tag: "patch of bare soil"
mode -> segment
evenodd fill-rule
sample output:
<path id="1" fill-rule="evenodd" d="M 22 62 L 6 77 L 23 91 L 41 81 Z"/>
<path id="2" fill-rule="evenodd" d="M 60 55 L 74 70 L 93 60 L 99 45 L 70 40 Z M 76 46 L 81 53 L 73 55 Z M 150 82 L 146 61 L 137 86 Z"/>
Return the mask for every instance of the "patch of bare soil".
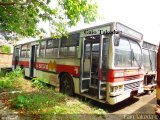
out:
<path id="1" fill-rule="evenodd" d="M 24 82 L 24 84 L 22 86 L 22 90 L 26 92 L 33 92 L 39 90 L 37 88 L 33 88 L 31 84 L 31 81 L 25 79 L 23 78 L 21 78 L 25 80 L 23 80 Z"/>

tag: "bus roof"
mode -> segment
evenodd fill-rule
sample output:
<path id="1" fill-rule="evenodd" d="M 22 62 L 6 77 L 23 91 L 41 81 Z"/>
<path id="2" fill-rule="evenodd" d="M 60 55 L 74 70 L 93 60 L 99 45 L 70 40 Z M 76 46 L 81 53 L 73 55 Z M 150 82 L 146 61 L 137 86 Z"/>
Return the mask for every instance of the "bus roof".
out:
<path id="1" fill-rule="evenodd" d="M 144 39 L 143 38 L 143 34 L 123 24 L 118 22 L 111 22 L 109 23 L 108 23 L 100 25 L 95 26 L 82 29 L 75 31 L 70 32 L 71 36 L 73 34 L 80 34 L 80 37 L 82 37 L 99 34 L 105 34 L 107 32 L 111 32 L 116 31 L 123 35 L 134 38 L 140 40 Z M 32 41 L 24 43 L 23 44 L 27 44 L 29 43 L 38 41 L 39 40 L 36 40 Z M 42 39 L 43 40 L 52 39 L 52 37 L 50 37 Z M 83 32 L 88 31 L 88 33 L 86 34 Z M 22 44 L 17 44 L 17 45 L 21 45 Z"/>
<path id="2" fill-rule="evenodd" d="M 105 31 L 110 32 L 116 31 L 122 33 L 124 35 L 135 38 L 135 39 L 142 40 L 143 38 L 143 34 L 123 24 L 119 22 L 112 22 L 104 24 L 91 27 L 86 28 L 71 32 L 71 34 L 74 33 L 81 33 L 81 37 L 86 36 L 92 35 L 97 35 L 93 33 L 95 33 L 99 34 L 99 33 L 103 34 L 103 32 L 106 33 Z M 87 32 L 87 35 L 85 35 L 85 33 L 83 32 L 87 31 L 88 29 L 89 35 Z"/>
<path id="3" fill-rule="evenodd" d="M 147 41 L 143 41 L 142 49 L 143 48 L 152 50 L 156 50 L 157 52 L 158 48 L 158 45 L 153 43 L 151 43 Z"/>

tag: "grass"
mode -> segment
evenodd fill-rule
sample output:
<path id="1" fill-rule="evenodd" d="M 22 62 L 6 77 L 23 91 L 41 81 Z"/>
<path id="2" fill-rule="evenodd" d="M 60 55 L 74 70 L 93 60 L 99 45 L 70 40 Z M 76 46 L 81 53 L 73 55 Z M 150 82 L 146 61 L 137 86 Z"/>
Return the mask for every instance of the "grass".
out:
<path id="1" fill-rule="evenodd" d="M 7 73 L 0 72 L 0 91 L 3 91 L 5 89 L 12 89 L 21 88 L 22 84 L 23 84 L 23 80 L 21 79 L 22 77 L 22 70 L 19 68 L 11 72 Z"/>
<path id="2" fill-rule="evenodd" d="M 90 105 L 89 103 L 83 102 L 75 98 L 70 97 L 60 93 L 55 92 L 52 88 L 47 88 L 47 85 L 41 82 L 37 78 L 30 81 L 26 80 L 23 79 L 21 70 L 18 69 L 14 71 L 9 73 L 4 76 L 0 77 L 0 90 L 4 89 L 13 90 L 17 89 L 23 92 L 11 93 L 9 93 L 2 96 L 0 96 L 0 100 L 4 100 L 2 101 L 5 102 L 6 106 L 19 112 L 20 115 L 25 116 L 29 116 L 28 120 L 29 119 L 40 119 L 44 120 L 57 119 L 66 119 L 73 120 L 78 119 L 76 120 L 82 119 L 87 116 L 87 119 L 93 119 L 91 120 L 98 119 L 99 117 L 103 118 L 106 113 L 104 110 L 95 107 Z"/>
<path id="3" fill-rule="evenodd" d="M 102 117 L 103 118 L 106 113 L 104 110 L 91 106 L 89 103 L 85 103 L 81 101 L 77 100 L 79 99 L 69 97 L 60 93 L 53 92 L 53 90 L 44 89 L 42 90 L 30 93 L 26 93 L 26 92 L 16 94 L 16 95 L 10 99 L 10 105 L 12 109 L 14 109 L 18 110 L 21 115 L 30 115 L 28 116 L 33 117 L 37 116 L 42 118 L 40 119 L 53 119 L 53 117 L 57 116 L 59 120 L 59 118 L 61 118 L 65 119 L 66 117 L 65 115 L 68 115 L 69 118 L 67 118 L 72 120 L 72 119 L 73 115 L 75 117 L 73 119 L 77 119 L 81 116 L 79 115 L 84 115 L 95 118 L 100 117 Z"/>

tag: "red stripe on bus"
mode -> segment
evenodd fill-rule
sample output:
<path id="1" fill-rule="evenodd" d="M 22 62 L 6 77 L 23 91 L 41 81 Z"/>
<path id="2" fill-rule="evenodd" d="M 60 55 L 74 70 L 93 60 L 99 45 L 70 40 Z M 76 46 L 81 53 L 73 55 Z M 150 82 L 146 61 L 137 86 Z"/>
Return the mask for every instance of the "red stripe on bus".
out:
<path id="1" fill-rule="evenodd" d="M 12 61 L 12 65 L 15 65 L 15 61 Z"/>
<path id="2" fill-rule="evenodd" d="M 78 76 L 79 78 L 80 74 L 80 66 L 64 65 L 57 64 L 56 69 L 57 74 L 58 73 L 63 72 L 67 72 L 74 76 Z"/>
<path id="3" fill-rule="evenodd" d="M 37 62 L 35 67 L 37 68 L 35 69 L 42 70 L 48 70 L 46 71 L 50 70 L 48 68 L 48 63 L 43 63 Z"/>
<path id="4" fill-rule="evenodd" d="M 29 67 L 29 61 L 20 61 L 19 60 L 18 65 L 25 67 Z"/>
<path id="5" fill-rule="evenodd" d="M 63 72 L 67 72 L 72 75 L 75 76 L 79 77 L 80 75 L 80 66 L 66 65 L 57 64 L 53 67 L 56 67 L 51 69 L 49 66 L 49 63 L 43 63 L 37 62 L 36 64 L 36 68 L 37 70 L 41 70 L 50 71 L 55 70 L 55 72 L 59 73 Z"/>

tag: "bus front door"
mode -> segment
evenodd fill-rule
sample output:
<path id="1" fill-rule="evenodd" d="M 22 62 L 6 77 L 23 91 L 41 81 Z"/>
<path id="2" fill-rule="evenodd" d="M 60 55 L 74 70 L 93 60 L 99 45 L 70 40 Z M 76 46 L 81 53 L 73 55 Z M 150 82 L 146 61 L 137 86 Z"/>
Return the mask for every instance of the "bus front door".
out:
<path id="1" fill-rule="evenodd" d="M 96 35 L 96 36 L 85 37 L 83 40 L 83 45 L 82 49 L 83 49 L 81 60 L 81 73 L 82 71 L 80 83 L 81 87 L 80 88 L 81 93 L 94 97 L 97 97 L 99 99 L 103 98 L 101 96 L 100 90 L 101 84 L 101 79 L 100 77 L 102 73 L 101 69 L 102 65 L 102 47 L 103 47 L 101 43 L 103 43 L 103 40 L 101 36 L 100 35 Z"/>

